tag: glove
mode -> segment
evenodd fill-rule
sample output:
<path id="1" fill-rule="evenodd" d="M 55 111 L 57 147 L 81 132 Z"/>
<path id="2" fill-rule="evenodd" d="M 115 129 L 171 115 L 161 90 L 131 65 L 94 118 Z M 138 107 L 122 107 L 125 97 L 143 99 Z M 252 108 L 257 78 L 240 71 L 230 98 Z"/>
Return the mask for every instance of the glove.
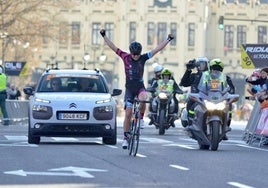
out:
<path id="1" fill-rule="evenodd" d="M 174 39 L 174 36 L 171 34 L 169 34 L 167 40 L 170 41 Z"/>
<path id="2" fill-rule="evenodd" d="M 106 34 L 104 33 L 107 32 L 103 29 L 99 31 L 101 32 L 100 33 L 103 38 Z"/>
<path id="3" fill-rule="evenodd" d="M 186 65 L 187 69 L 190 69 L 188 70 L 193 69 L 195 68 L 195 64 L 196 60 L 194 59 L 190 60 Z"/>

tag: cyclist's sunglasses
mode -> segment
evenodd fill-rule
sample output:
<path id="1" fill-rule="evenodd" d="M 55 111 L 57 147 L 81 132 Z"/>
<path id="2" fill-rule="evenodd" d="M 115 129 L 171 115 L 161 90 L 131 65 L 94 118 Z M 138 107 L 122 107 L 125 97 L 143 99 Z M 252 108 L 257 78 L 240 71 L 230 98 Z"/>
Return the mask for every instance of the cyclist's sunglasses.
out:
<path id="1" fill-rule="evenodd" d="M 133 53 L 130 55 L 140 55 L 140 53 Z"/>

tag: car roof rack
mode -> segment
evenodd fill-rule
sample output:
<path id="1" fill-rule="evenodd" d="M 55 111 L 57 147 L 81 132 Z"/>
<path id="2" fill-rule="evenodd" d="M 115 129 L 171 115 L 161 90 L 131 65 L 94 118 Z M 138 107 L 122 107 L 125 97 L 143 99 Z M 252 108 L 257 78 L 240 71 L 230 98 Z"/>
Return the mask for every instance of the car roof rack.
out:
<path id="1" fill-rule="evenodd" d="M 57 61 L 54 65 L 54 63 L 48 64 L 47 63 L 46 72 L 48 72 L 50 70 L 59 70 Z"/>

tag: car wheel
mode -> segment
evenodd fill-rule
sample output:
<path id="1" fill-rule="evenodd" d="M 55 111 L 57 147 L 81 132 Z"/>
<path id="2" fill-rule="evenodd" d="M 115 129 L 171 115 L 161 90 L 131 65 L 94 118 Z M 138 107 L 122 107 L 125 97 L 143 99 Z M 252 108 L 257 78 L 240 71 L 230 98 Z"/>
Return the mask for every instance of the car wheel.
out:
<path id="1" fill-rule="evenodd" d="M 117 141 L 117 127 L 115 122 L 115 127 L 112 134 L 112 137 L 103 137 L 102 140 L 104 144 L 112 145 L 116 145 Z"/>
<path id="2" fill-rule="evenodd" d="M 30 121 L 29 119 L 28 132 L 28 143 L 31 144 L 39 144 L 40 142 L 40 137 L 38 136 L 33 136 L 30 128 L 31 126 L 30 125 Z"/>

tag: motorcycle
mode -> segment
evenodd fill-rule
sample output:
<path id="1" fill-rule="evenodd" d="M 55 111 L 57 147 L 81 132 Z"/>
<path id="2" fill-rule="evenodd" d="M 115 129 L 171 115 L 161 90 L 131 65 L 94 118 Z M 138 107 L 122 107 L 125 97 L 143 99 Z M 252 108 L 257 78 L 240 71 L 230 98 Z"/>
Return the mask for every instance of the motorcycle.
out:
<path id="1" fill-rule="evenodd" d="M 203 83 L 199 87 L 199 93 L 190 93 L 189 97 L 196 102 L 196 107 L 194 108 L 195 114 L 192 125 L 186 128 L 190 137 L 197 140 L 200 149 L 204 149 L 206 150 L 210 149 L 214 151 L 218 150 L 219 143 L 222 141 L 226 133 L 232 130 L 228 127 L 229 113 L 230 107 L 232 103 L 236 102 L 239 98 L 238 94 L 228 94 L 229 87 L 225 86 L 218 80 L 213 80 L 213 83 L 209 83 L 211 87 L 208 90 L 208 85 Z"/>
<path id="2" fill-rule="evenodd" d="M 175 109 L 175 103 L 173 98 L 176 93 L 181 94 L 181 92 L 179 91 L 175 91 L 171 93 L 167 91 L 163 90 L 159 92 L 157 96 L 152 99 L 151 104 L 151 110 L 148 115 L 157 129 L 159 129 L 159 135 L 163 135 L 165 134 L 165 130 L 169 129 L 173 124 L 176 119 L 178 119 L 178 114 L 174 113 Z M 155 90 L 156 89 L 150 88 L 146 90 L 154 94 Z"/>

